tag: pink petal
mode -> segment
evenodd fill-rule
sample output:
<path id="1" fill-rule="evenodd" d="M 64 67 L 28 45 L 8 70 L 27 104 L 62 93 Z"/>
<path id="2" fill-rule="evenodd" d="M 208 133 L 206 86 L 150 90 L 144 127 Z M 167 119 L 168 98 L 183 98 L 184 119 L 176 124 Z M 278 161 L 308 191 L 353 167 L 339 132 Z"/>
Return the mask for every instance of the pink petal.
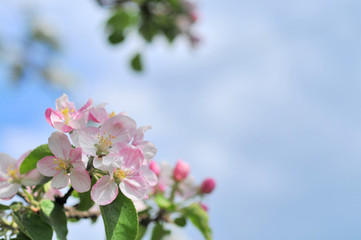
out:
<path id="1" fill-rule="evenodd" d="M 63 174 L 65 173 L 59 171 L 55 174 L 51 183 L 51 186 L 54 188 L 58 189 L 66 187 L 69 183 L 69 176 L 67 174 Z"/>
<path id="2" fill-rule="evenodd" d="M 93 102 L 91 98 L 89 98 L 86 104 L 78 110 L 78 112 L 82 112 L 85 111 L 90 110 L 91 107 Z"/>
<path id="3" fill-rule="evenodd" d="M 37 169 L 35 169 L 25 174 L 21 182 L 23 186 L 33 186 L 37 185 L 43 181 L 44 177 Z"/>
<path id="4" fill-rule="evenodd" d="M 144 157 L 140 149 L 131 145 L 128 144 L 121 149 L 119 153 L 120 158 L 115 159 L 116 164 L 118 164 L 123 169 L 134 169 L 138 171 L 138 170 L 143 162 L 144 158 Z"/>
<path id="5" fill-rule="evenodd" d="M 145 132 L 150 129 L 151 129 L 151 126 L 149 125 L 145 125 L 147 126 L 142 126 L 138 128 L 135 134 L 134 139 L 132 144 L 134 145 L 139 142 L 143 141 Z"/>
<path id="6" fill-rule="evenodd" d="M 89 114 L 89 119 L 95 122 L 101 123 L 105 121 L 109 118 L 108 114 L 105 108 L 104 108 L 106 104 L 104 102 L 103 104 L 99 104 L 97 107 L 92 109 Z"/>
<path id="7" fill-rule="evenodd" d="M 89 155 L 94 156 L 96 155 L 97 147 L 94 145 L 99 143 L 98 142 L 97 136 L 100 131 L 98 128 L 94 127 L 88 127 L 82 130 L 79 130 L 78 135 L 78 141 L 79 147 L 81 147 L 84 153 L 88 154 Z"/>
<path id="8" fill-rule="evenodd" d="M 71 149 L 70 154 L 70 162 L 72 166 L 76 169 L 81 170 L 85 170 L 86 167 L 83 161 L 82 160 L 82 149 L 80 148 L 74 148 L 76 149 Z"/>
<path id="9" fill-rule="evenodd" d="M 63 121 L 63 117 L 61 115 L 51 108 L 48 108 L 45 113 L 46 120 L 53 128 L 54 126 L 54 122 L 61 122 Z"/>
<path id="10" fill-rule="evenodd" d="M 64 159 L 64 160 L 68 158 L 70 154 L 70 150 L 72 149 L 70 142 L 68 138 L 65 134 L 59 132 L 55 132 L 49 137 L 48 142 L 48 144 L 51 151 L 56 157 Z"/>
<path id="11" fill-rule="evenodd" d="M 100 205 L 105 205 L 110 203 L 114 201 L 118 194 L 118 187 L 116 183 L 114 181 L 109 175 L 105 175 L 97 181 L 95 185 L 93 187 L 91 193 L 91 197 L 93 201 Z"/>
<path id="12" fill-rule="evenodd" d="M 145 198 L 146 197 L 149 190 L 149 186 L 148 185 L 142 177 L 137 176 L 135 177 L 130 178 L 132 179 L 125 178 L 121 183 L 120 181 L 119 187 L 124 195 L 129 198 L 133 200 L 140 200 Z"/>
<path id="13" fill-rule="evenodd" d="M 4 153 L 0 153 L 0 178 L 3 179 L 7 179 L 7 175 L 9 166 L 17 167 L 16 166 L 17 161 L 13 158 L 7 154 Z"/>
<path id="14" fill-rule="evenodd" d="M 70 110 L 74 109 L 72 110 L 76 111 L 75 107 L 73 103 L 69 101 L 68 96 L 64 93 L 63 95 L 56 100 L 56 107 L 57 111 L 61 111 L 59 110 L 62 109 L 68 108 Z"/>
<path id="15" fill-rule="evenodd" d="M 53 125 L 54 125 L 53 127 L 61 132 L 66 133 L 68 133 L 72 131 L 73 129 L 73 128 L 69 126 L 62 122 L 54 122 Z"/>
<path id="16" fill-rule="evenodd" d="M 117 115 L 117 116 L 110 118 L 104 122 L 101 128 L 101 132 L 105 132 L 107 136 L 108 135 L 111 135 L 115 137 L 114 142 L 120 142 L 129 143 L 130 141 L 133 137 L 135 133 L 136 129 L 136 125 L 135 121 L 131 118 L 127 116 L 121 115 Z"/>
<path id="17" fill-rule="evenodd" d="M 90 177 L 87 171 L 83 170 L 84 171 L 78 171 L 77 169 L 73 169 L 70 173 L 70 177 L 71 183 L 74 189 L 80 193 L 89 191 L 91 186 L 91 182 Z"/>
<path id="18" fill-rule="evenodd" d="M 5 198 L 9 198 L 15 195 L 18 191 L 21 186 L 20 184 L 12 184 L 6 181 L 1 181 L 0 184 L 0 198 L 4 199 Z"/>
<path id="19" fill-rule="evenodd" d="M 55 163 L 54 162 L 55 157 L 53 156 L 46 156 L 37 162 L 37 168 L 42 175 L 50 177 L 53 176 L 59 171 L 54 169 L 57 167 L 59 166 Z"/>
<path id="20" fill-rule="evenodd" d="M 152 187 L 153 186 L 157 185 L 158 181 L 158 179 L 156 175 L 152 170 L 145 166 L 142 166 L 140 171 L 142 175 L 142 176 L 148 184 L 148 185 Z"/>
<path id="21" fill-rule="evenodd" d="M 153 159 L 157 152 L 157 150 L 155 146 L 152 142 L 146 141 L 141 141 L 136 144 L 137 147 L 140 147 L 144 156 L 144 160 L 143 165 L 148 165 L 149 162 Z"/>
<path id="22" fill-rule="evenodd" d="M 87 110 L 86 112 L 82 112 L 78 113 L 74 119 L 70 121 L 69 125 L 74 129 L 80 129 L 86 127 L 88 120 L 89 113 Z"/>

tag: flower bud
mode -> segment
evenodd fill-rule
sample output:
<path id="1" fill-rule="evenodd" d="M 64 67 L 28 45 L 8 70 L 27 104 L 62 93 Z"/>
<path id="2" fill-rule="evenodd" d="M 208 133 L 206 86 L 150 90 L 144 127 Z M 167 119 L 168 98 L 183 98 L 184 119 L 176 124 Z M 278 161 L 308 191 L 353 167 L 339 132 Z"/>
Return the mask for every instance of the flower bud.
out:
<path id="1" fill-rule="evenodd" d="M 153 161 L 152 160 L 149 166 L 150 170 L 151 169 L 158 177 L 160 172 L 159 164 L 158 166 L 157 162 Z"/>
<path id="2" fill-rule="evenodd" d="M 214 179 L 212 178 L 209 178 L 205 179 L 202 183 L 200 187 L 200 192 L 204 194 L 208 194 L 212 192 L 214 190 L 216 183 Z"/>
<path id="3" fill-rule="evenodd" d="M 189 164 L 180 159 L 177 163 L 173 172 L 173 176 L 176 181 L 181 181 L 185 179 L 188 175 L 190 171 L 190 167 Z"/>

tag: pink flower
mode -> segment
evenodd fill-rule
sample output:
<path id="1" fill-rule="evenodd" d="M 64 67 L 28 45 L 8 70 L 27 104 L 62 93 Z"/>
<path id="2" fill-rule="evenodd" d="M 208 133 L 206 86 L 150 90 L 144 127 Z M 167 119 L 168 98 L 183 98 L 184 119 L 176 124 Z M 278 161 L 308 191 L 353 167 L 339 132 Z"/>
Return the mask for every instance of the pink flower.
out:
<path id="1" fill-rule="evenodd" d="M 177 163 L 173 172 L 173 176 L 176 181 L 181 181 L 185 179 L 188 175 L 190 171 L 190 167 L 188 163 L 184 162 L 181 158 Z"/>
<path id="2" fill-rule="evenodd" d="M 90 177 L 88 173 L 85 169 L 85 165 L 82 161 L 82 150 L 79 148 L 72 148 L 70 142 L 68 138 L 65 134 L 59 132 L 55 132 L 49 137 L 48 144 L 50 149 L 54 156 L 49 156 L 45 157 L 38 161 L 37 168 L 40 172 L 42 174 L 49 177 L 53 177 L 51 185 L 54 188 L 58 189 L 66 187 L 69 183 L 69 178 L 74 189 L 79 192 L 85 192 L 89 190 L 91 185 Z"/>
<path id="3" fill-rule="evenodd" d="M 92 104 L 92 100 L 90 98 L 84 106 L 77 111 L 73 103 L 69 101 L 68 96 L 64 93 L 61 97 L 56 100 L 56 110 L 49 108 L 46 110 L 45 115 L 47 122 L 53 127 L 58 130 L 62 132 L 67 133 L 75 129 L 80 129 L 86 126 L 88 119 L 90 109 Z"/>
<path id="4" fill-rule="evenodd" d="M 204 194 L 208 194 L 212 192 L 214 190 L 216 183 L 214 179 L 212 178 L 209 178 L 205 179 L 202 183 L 200 187 L 200 192 Z"/>
<path id="5" fill-rule="evenodd" d="M 160 173 L 160 168 L 158 164 L 156 163 L 158 162 L 152 161 L 151 161 L 149 165 L 149 167 L 158 177 Z"/>
<path id="6" fill-rule="evenodd" d="M 151 129 L 151 126 L 141 126 L 143 127 L 139 127 L 136 132 L 133 140 L 132 145 L 139 147 L 142 151 L 145 161 L 144 159 L 143 165 L 148 165 L 149 162 L 153 159 L 157 152 L 157 150 L 155 146 L 152 142 L 148 141 L 144 141 L 144 135 L 147 130 Z"/>
<path id="7" fill-rule="evenodd" d="M 118 194 L 118 186 L 125 196 L 133 200 L 138 200 L 146 198 L 151 186 L 157 184 L 155 174 L 147 168 L 142 168 L 142 164 L 144 157 L 140 149 L 130 145 L 125 145 L 114 158 L 114 162 L 110 166 L 109 171 L 109 175 L 106 175 L 100 178 L 92 188 L 91 195 L 93 201 L 100 205 L 105 205 L 110 203 L 115 199 Z"/>
<path id="8" fill-rule="evenodd" d="M 76 146 L 82 148 L 83 152 L 89 156 L 94 156 L 93 164 L 95 168 L 98 168 L 103 170 L 107 170 L 107 167 L 114 161 L 113 159 L 114 153 L 118 153 L 121 148 L 126 144 L 130 142 L 134 135 L 136 130 L 136 125 L 135 121 L 131 118 L 127 116 L 122 115 L 118 115 L 107 120 L 98 128 L 94 127 L 88 127 L 84 129 L 75 131 L 71 134 L 71 138 Z"/>
<path id="9" fill-rule="evenodd" d="M 19 167 L 22 162 L 25 158 L 30 152 L 30 151 L 21 156 L 19 160 L 14 159 L 8 155 L 0 152 L 0 199 L 11 199 L 18 191 L 22 185 L 27 186 L 32 186 L 36 185 L 40 183 L 44 177 L 35 169 L 21 176 L 19 172 Z"/>

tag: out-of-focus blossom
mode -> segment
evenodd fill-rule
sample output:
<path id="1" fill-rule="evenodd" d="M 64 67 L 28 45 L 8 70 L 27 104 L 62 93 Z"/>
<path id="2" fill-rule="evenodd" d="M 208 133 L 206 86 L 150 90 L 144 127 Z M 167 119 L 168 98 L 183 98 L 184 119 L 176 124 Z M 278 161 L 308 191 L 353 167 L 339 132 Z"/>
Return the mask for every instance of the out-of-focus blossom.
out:
<path id="1" fill-rule="evenodd" d="M 109 175 L 106 175 L 100 178 L 92 188 L 91 195 L 93 201 L 100 205 L 105 205 L 110 203 L 115 199 L 118 194 L 118 186 L 125 196 L 133 200 L 140 200 L 146 198 L 151 187 L 151 184 L 157 184 L 153 182 L 155 174 L 147 168 L 142 168 L 142 164 L 144 157 L 140 149 L 131 145 L 126 145 L 114 156 L 112 156 L 114 160 L 109 167 Z"/>
<path id="2" fill-rule="evenodd" d="M 200 187 L 200 192 L 204 194 L 208 194 L 212 192 L 214 189 L 216 185 L 216 183 L 214 179 L 212 178 L 208 178 L 206 179 L 205 179 L 202 183 Z"/>
<path id="3" fill-rule="evenodd" d="M 182 197 L 187 199 L 188 198 L 195 196 L 198 192 L 199 191 L 199 187 L 196 182 L 193 176 L 192 175 L 188 175 L 186 179 L 183 180 L 185 181 L 180 182 L 178 186 L 178 190 L 177 193 L 182 196 Z"/>
<path id="4" fill-rule="evenodd" d="M 151 161 L 149 165 L 149 167 L 158 177 L 160 173 L 160 168 L 157 162 L 155 161 Z"/>
<path id="5" fill-rule="evenodd" d="M 117 115 L 117 116 L 110 118 L 103 123 L 99 128 L 95 127 L 88 127 L 80 130 L 74 131 L 71 135 L 74 144 L 82 149 L 84 154 L 90 156 L 94 156 L 93 164 L 95 168 L 98 168 L 103 170 L 107 170 L 107 168 L 114 160 L 112 156 L 118 153 L 121 148 L 126 144 L 130 142 L 134 135 L 136 130 L 136 123 L 133 119 L 128 116 L 122 115 Z"/>
<path id="6" fill-rule="evenodd" d="M 59 131 L 66 133 L 70 132 L 75 129 L 80 129 L 85 127 L 88 121 L 89 111 L 92 105 L 92 99 L 89 99 L 87 103 L 77 111 L 75 107 L 74 103 L 70 102 L 67 95 L 63 94 L 61 97 L 56 100 L 56 110 L 49 108 L 46 110 L 45 115 L 47 122 L 53 127 Z"/>
<path id="7" fill-rule="evenodd" d="M 19 172 L 19 168 L 22 162 L 30 152 L 30 151 L 21 156 L 19 160 L 16 160 L 10 156 L 4 153 L 0 153 L 0 199 L 11 199 L 18 191 L 22 185 L 27 186 L 32 186 L 36 185 L 40 183 L 44 177 L 40 174 L 38 170 L 34 169 L 26 174 L 22 175 Z"/>
<path id="8" fill-rule="evenodd" d="M 190 171 L 190 167 L 188 163 L 184 162 L 181 158 L 177 163 L 175 167 L 173 172 L 173 176 L 176 181 L 181 181 L 185 179 L 188 175 Z"/>
<path id="9" fill-rule="evenodd" d="M 85 192 L 89 190 L 91 185 L 91 181 L 88 172 L 84 169 L 86 168 L 82 160 L 82 150 L 79 148 L 72 148 L 70 142 L 68 138 L 64 133 L 54 132 L 50 137 L 48 143 L 50 149 L 54 156 L 48 156 L 38 161 L 37 166 L 38 170 L 44 175 L 49 177 L 53 177 L 51 185 L 54 188 L 58 189 L 66 187 L 69 183 L 69 178 L 74 189 L 79 192 Z"/>

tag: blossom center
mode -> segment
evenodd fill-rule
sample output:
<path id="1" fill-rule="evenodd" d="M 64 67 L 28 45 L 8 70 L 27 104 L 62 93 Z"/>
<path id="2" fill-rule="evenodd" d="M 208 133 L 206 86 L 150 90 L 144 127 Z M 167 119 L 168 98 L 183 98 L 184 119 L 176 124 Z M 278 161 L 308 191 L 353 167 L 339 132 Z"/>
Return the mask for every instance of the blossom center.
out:
<path id="1" fill-rule="evenodd" d="M 70 120 L 71 122 L 71 117 L 69 112 L 74 113 L 74 109 L 69 110 L 69 108 L 68 107 L 64 108 L 66 109 L 60 108 L 60 112 L 61 112 L 64 118 L 64 123 L 67 125 L 69 125 Z"/>
<path id="2" fill-rule="evenodd" d="M 97 145 L 98 151 L 99 154 L 97 154 L 98 156 L 102 155 L 106 155 L 107 154 L 107 150 L 112 147 L 113 143 L 112 141 L 117 138 L 114 135 L 113 137 L 110 133 L 107 137 L 104 131 L 103 135 L 99 134 L 97 136 L 98 141 L 99 141 Z"/>
<path id="3" fill-rule="evenodd" d="M 130 170 L 126 170 L 116 169 L 113 174 L 113 178 L 114 176 L 115 180 L 120 181 L 124 180 L 124 179 L 129 177 L 132 173 L 132 171 Z"/>
<path id="4" fill-rule="evenodd" d="M 114 111 L 113 110 L 111 114 L 109 114 L 109 118 L 117 116 L 116 115 Z"/>
<path id="5" fill-rule="evenodd" d="M 64 172 L 65 175 L 71 168 L 71 165 L 69 161 L 68 160 L 64 160 L 61 158 L 54 158 L 54 164 L 56 164 L 55 170 L 62 171 Z"/>
<path id="6" fill-rule="evenodd" d="M 18 168 L 14 165 L 13 164 L 9 166 L 8 167 L 6 176 L 9 176 L 9 182 L 20 182 L 21 179 L 20 178 Z"/>

